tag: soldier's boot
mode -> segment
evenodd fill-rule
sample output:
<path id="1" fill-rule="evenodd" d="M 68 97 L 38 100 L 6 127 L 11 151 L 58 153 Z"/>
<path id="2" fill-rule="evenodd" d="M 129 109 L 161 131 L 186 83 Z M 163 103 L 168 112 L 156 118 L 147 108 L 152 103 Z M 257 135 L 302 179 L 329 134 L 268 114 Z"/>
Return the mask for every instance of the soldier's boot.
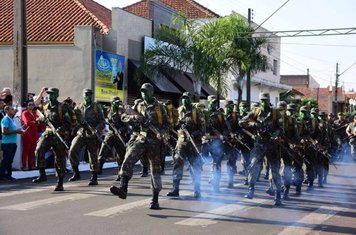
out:
<path id="1" fill-rule="evenodd" d="M 165 161 L 162 161 L 161 165 L 161 169 L 160 174 L 163 175 L 165 174 Z"/>
<path id="2" fill-rule="evenodd" d="M 46 172 L 45 173 L 45 168 L 40 168 L 39 171 L 39 175 L 40 173 L 39 177 L 36 178 L 31 181 L 34 183 L 38 183 L 47 181 Z"/>
<path id="3" fill-rule="evenodd" d="M 314 190 L 313 184 L 313 180 L 308 180 L 308 184 L 307 191 L 311 191 Z"/>
<path id="4" fill-rule="evenodd" d="M 103 172 L 103 168 L 105 161 L 103 158 L 100 158 L 99 161 L 99 169 L 97 173 L 98 175 L 102 175 Z"/>
<path id="5" fill-rule="evenodd" d="M 115 181 L 120 181 L 121 180 L 121 176 L 118 174 L 117 179 L 116 177 Z"/>
<path id="6" fill-rule="evenodd" d="M 153 197 L 151 201 L 150 206 L 149 208 L 152 209 L 160 209 L 158 201 L 159 196 L 159 192 L 155 191 L 153 191 Z"/>
<path id="7" fill-rule="evenodd" d="M 146 166 L 142 168 L 141 177 L 147 177 L 148 175 L 148 166 L 147 168 Z"/>
<path id="8" fill-rule="evenodd" d="M 68 181 L 72 182 L 75 181 L 80 180 L 80 178 L 79 167 L 77 166 L 72 166 L 73 172 L 73 174 L 71 178 L 70 177 Z"/>
<path id="9" fill-rule="evenodd" d="M 294 195 L 299 196 L 301 195 L 301 190 L 302 184 L 298 183 L 300 184 L 297 184 L 296 189 L 296 194 Z"/>
<path id="10" fill-rule="evenodd" d="M 266 193 L 272 196 L 275 196 L 275 190 L 273 188 L 273 183 L 271 179 L 270 181 L 270 186 L 266 191 Z"/>
<path id="11" fill-rule="evenodd" d="M 327 174 L 329 173 L 327 173 L 324 175 L 323 184 L 327 184 Z"/>
<path id="12" fill-rule="evenodd" d="M 122 199 L 126 199 L 127 195 L 127 193 L 128 183 L 129 179 L 125 177 L 122 177 L 120 183 L 120 187 L 112 186 L 110 188 L 111 193 L 117 196 Z"/>
<path id="13" fill-rule="evenodd" d="M 193 197 L 197 199 L 200 198 L 201 198 L 200 183 L 195 183 L 194 188 L 194 193 Z"/>
<path id="14" fill-rule="evenodd" d="M 171 191 L 167 193 L 167 196 L 175 197 L 179 196 L 179 190 L 180 180 L 173 180 L 173 187 Z"/>
<path id="15" fill-rule="evenodd" d="M 244 181 L 244 185 L 248 185 L 248 178 L 246 177 Z"/>
<path id="16" fill-rule="evenodd" d="M 228 184 L 227 188 L 228 188 L 232 189 L 234 185 L 233 184 L 233 174 L 229 174 L 228 179 Z"/>
<path id="17" fill-rule="evenodd" d="M 284 189 L 283 199 L 289 199 L 289 195 L 290 185 L 285 185 L 285 191 Z"/>
<path id="18" fill-rule="evenodd" d="M 97 176 L 97 172 L 92 172 L 92 176 L 88 184 L 88 186 L 91 186 L 98 185 Z"/>
<path id="19" fill-rule="evenodd" d="M 277 190 L 274 202 L 275 202 L 274 205 L 277 206 L 282 206 L 283 205 L 281 199 L 281 191 L 279 191 Z"/>
<path id="20" fill-rule="evenodd" d="M 255 192 L 254 184 L 250 184 L 248 192 L 244 197 L 250 199 L 252 199 L 254 196 L 254 190 Z"/>
<path id="21" fill-rule="evenodd" d="M 305 179 L 303 182 L 303 184 L 308 184 L 308 182 L 309 184 L 308 179 Z"/>
<path id="22" fill-rule="evenodd" d="M 63 185 L 63 175 L 62 177 L 58 177 L 58 180 L 56 185 L 54 191 L 63 191 L 64 190 Z"/>

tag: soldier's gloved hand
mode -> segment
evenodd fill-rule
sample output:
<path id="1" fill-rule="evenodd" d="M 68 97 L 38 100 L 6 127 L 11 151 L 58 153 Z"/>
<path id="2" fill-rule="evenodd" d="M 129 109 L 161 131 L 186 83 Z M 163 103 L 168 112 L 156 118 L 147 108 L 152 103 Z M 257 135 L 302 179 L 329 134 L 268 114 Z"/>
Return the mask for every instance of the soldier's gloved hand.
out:
<path id="1" fill-rule="evenodd" d="M 224 140 L 224 136 L 222 135 L 219 136 L 220 140 L 224 141 L 222 140 Z"/>
<path id="2" fill-rule="evenodd" d="M 304 144 L 305 142 L 304 138 L 303 140 L 302 138 L 300 141 L 301 144 Z"/>
<path id="3" fill-rule="evenodd" d="M 62 134 L 65 132 L 65 128 L 61 126 L 56 129 L 57 133 Z"/>
<path id="4" fill-rule="evenodd" d="M 202 138 L 202 144 L 208 143 L 209 141 L 209 135 L 207 134 L 208 135 L 204 135 Z"/>
<path id="5" fill-rule="evenodd" d="M 253 135 L 252 139 L 256 141 L 260 141 L 261 139 L 262 138 L 258 135 Z"/>

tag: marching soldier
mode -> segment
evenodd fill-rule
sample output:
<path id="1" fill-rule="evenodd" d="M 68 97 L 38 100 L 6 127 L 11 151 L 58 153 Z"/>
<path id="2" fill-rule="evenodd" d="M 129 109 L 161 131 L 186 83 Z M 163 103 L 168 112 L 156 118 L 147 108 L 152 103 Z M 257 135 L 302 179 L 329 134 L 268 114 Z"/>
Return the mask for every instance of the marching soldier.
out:
<path id="1" fill-rule="evenodd" d="M 46 92 L 49 96 L 49 103 L 44 106 L 43 110 L 44 114 L 40 114 L 39 121 L 46 123 L 47 127 L 46 131 L 42 135 L 37 144 L 37 147 L 35 153 L 37 157 L 37 165 L 40 174 L 38 178 L 35 179 L 31 182 L 35 183 L 39 183 L 47 180 L 45 170 L 46 164 L 45 157 L 45 153 L 52 148 L 55 154 L 55 160 L 56 172 L 58 179 L 57 184 L 54 191 L 63 191 L 63 180 L 65 173 L 66 144 L 63 139 L 66 139 L 66 134 L 70 133 L 71 124 L 71 120 L 70 111 L 68 106 L 57 101 L 59 94 L 59 90 L 56 88 L 49 88 Z"/>
<path id="2" fill-rule="evenodd" d="M 80 179 L 79 166 L 79 154 L 81 149 L 86 146 L 89 156 L 90 164 L 90 168 L 92 176 L 88 184 L 90 186 L 98 184 L 97 179 L 97 174 L 99 170 L 98 154 L 98 150 L 100 146 L 101 142 L 101 134 L 105 126 L 105 119 L 102 110 L 96 102 L 93 102 L 93 91 L 90 89 L 83 89 L 83 95 L 84 103 L 76 106 L 75 111 L 79 125 L 81 126 L 73 140 L 69 153 L 71 163 L 73 170 L 73 175 L 68 181 L 76 181 Z"/>
<path id="3" fill-rule="evenodd" d="M 279 113 L 270 107 L 270 98 L 269 93 L 262 92 L 259 96 L 261 105 L 242 119 L 240 120 L 240 124 L 243 128 L 248 126 L 256 128 L 256 133 L 254 136 L 255 141 L 253 149 L 251 151 L 251 163 L 249 167 L 250 168 L 248 177 L 249 185 L 249 190 L 245 197 L 251 199 L 254 197 L 254 187 L 261 170 L 261 162 L 265 154 L 272 167 L 270 168 L 272 180 L 276 188 L 275 201 L 275 205 L 278 206 L 282 205 L 281 198 L 281 177 L 279 173 L 280 167 L 280 157 L 277 153 L 274 141 L 279 134 L 279 131 L 277 127 L 277 121 L 279 117 Z"/>
<path id="4" fill-rule="evenodd" d="M 228 184 L 228 188 L 233 188 L 234 176 L 237 172 L 237 168 L 236 163 L 238 155 L 238 150 L 235 145 L 236 145 L 237 131 L 239 129 L 238 120 L 238 113 L 233 111 L 234 109 L 234 104 L 232 100 L 226 100 L 225 103 L 225 120 L 227 128 L 225 131 L 225 136 L 226 140 L 224 143 L 224 153 L 227 159 L 227 164 Z"/>
<path id="5" fill-rule="evenodd" d="M 347 139 L 346 129 L 348 125 L 348 123 L 343 113 L 341 112 L 340 111 L 337 115 L 337 120 L 334 121 L 335 134 L 337 146 L 337 149 L 335 154 L 336 159 L 343 159 L 343 158 L 346 153 L 345 139 Z"/>
<path id="6" fill-rule="evenodd" d="M 108 114 L 108 122 L 110 131 L 105 137 L 104 141 L 102 143 L 99 153 L 99 170 L 98 174 L 102 174 L 103 166 L 108 156 L 112 156 L 112 148 L 114 147 L 117 154 L 117 160 L 119 171 L 123 161 L 126 149 L 126 138 L 125 134 L 127 130 L 126 124 L 121 121 L 122 114 L 126 111 L 125 110 L 122 105 L 122 102 L 119 97 L 113 97 L 111 104 L 110 110 Z M 119 180 L 119 172 L 118 176 L 117 180 Z"/>
<path id="7" fill-rule="evenodd" d="M 180 182 L 183 176 L 184 161 L 188 160 L 190 164 L 190 170 L 194 185 L 194 198 L 200 198 L 200 182 L 202 162 L 201 156 L 199 149 L 201 143 L 201 139 L 205 132 L 205 120 L 203 115 L 198 108 L 194 107 L 191 102 L 192 100 L 192 95 L 188 92 L 184 92 L 181 98 L 182 104 L 178 109 L 178 140 L 176 146 L 176 150 L 173 163 L 173 189 L 166 196 L 179 196 L 179 188 Z"/>
<path id="8" fill-rule="evenodd" d="M 351 155 L 354 161 L 356 161 L 356 115 L 354 115 L 353 122 L 352 122 L 347 126 L 346 133 L 348 137 L 349 141 L 349 144 L 351 148 Z"/>
<path id="9" fill-rule="evenodd" d="M 239 133 L 239 136 L 242 142 L 245 143 L 246 146 L 239 145 L 239 148 L 241 152 L 241 162 L 243 167 L 243 171 L 240 173 L 245 176 L 244 185 L 248 185 L 248 167 L 250 164 L 250 151 L 253 147 L 253 139 L 247 135 L 243 133 Z M 239 108 L 239 115 L 240 119 L 244 117 L 248 114 L 248 107 L 247 103 L 243 101 L 243 102 L 240 103 Z M 248 130 L 251 131 L 253 130 Z M 248 148 L 245 147 L 247 146 Z"/>
<path id="10" fill-rule="evenodd" d="M 146 155 L 150 163 L 151 172 L 152 200 L 150 205 L 150 209 L 159 209 L 158 197 L 162 187 L 161 177 L 160 173 L 161 169 L 161 160 L 158 146 L 163 142 L 167 143 L 167 136 L 169 125 L 169 119 L 166 110 L 162 104 L 158 102 L 154 96 L 154 90 L 152 84 L 146 83 L 142 85 L 140 90 L 143 101 L 139 105 L 138 112 L 132 110 L 132 113 L 127 113 L 124 118 L 129 119 L 140 123 L 140 134 L 128 147 L 126 152 L 124 161 L 122 165 L 120 173 L 121 179 L 119 187 L 113 186 L 110 189 L 111 193 L 118 196 L 122 199 L 126 199 L 127 193 L 128 183 L 132 176 L 135 163 L 139 160 L 142 155 Z"/>
<path id="11" fill-rule="evenodd" d="M 208 98 L 208 104 L 209 118 L 207 122 L 206 127 L 207 135 L 203 137 L 202 142 L 206 145 L 203 145 L 203 154 L 211 154 L 213 161 L 211 181 L 214 192 L 219 192 L 220 188 L 221 170 L 221 163 L 223 159 L 224 149 L 223 142 L 224 138 L 223 133 L 226 128 L 227 130 L 226 124 L 224 119 L 224 115 L 222 111 L 218 109 L 218 101 L 216 95 L 209 95 Z"/>
<path id="12" fill-rule="evenodd" d="M 281 116 L 278 120 L 278 125 L 282 132 L 280 141 L 282 141 L 281 145 L 285 146 L 286 150 L 280 149 L 281 156 L 283 161 L 283 176 L 284 190 L 283 199 L 289 199 L 289 192 L 292 181 L 292 164 L 302 164 L 302 159 L 297 158 L 299 157 L 295 153 L 293 157 L 288 154 L 293 154 L 292 151 L 294 147 L 291 148 L 290 146 L 294 146 L 299 140 L 298 133 L 298 126 L 296 120 L 293 116 L 289 115 L 286 113 L 288 106 L 283 100 L 276 105 L 279 111 Z M 287 153 L 288 150 L 291 153 Z"/>

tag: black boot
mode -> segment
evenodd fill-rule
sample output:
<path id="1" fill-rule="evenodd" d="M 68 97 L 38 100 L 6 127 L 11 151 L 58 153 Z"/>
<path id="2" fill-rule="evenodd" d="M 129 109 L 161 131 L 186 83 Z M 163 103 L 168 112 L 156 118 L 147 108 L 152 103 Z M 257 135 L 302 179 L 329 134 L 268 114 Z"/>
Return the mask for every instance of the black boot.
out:
<path id="1" fill-rule="evenodd" d="M 98 175 L 102 175 L 103 170 L 103 166 L 105 162 L 105 159 L 101 158 L 99 160 L 99 169 L 97 173 Z"/>
<path id="2" fill-rule="evenodd" d="M 165 162 L 163 159 L 163 162 L 161 164 L 161 169 L 160 174 L 163 175 L 165 174 Z"/>
<path id="3" fill-rule="evenodd" d="M 285 185 L 285 191 L 284 189 L 283 199 L 289 199 L 289 195 L 290 185 Z"/>
<path id="4" fill-rule="evenodd" d="M 39 175 L 40 173 L 39 177 L 36 177 L 38 178 L 32 180 L 33 183 L 38 183 L 47 181 L 46 172 L 45 173 L 45 168 L 40 168 L 39 171 Z"/>
<path id="5" fill-rule="evenodd" d="M 64 190 L 63 185 L 63 175 L 62 177 L 58 177 L 57 185 L 56 186 L 54 190 L 55 191 L 63 191 Z"/>
<path id="6" fill-rule="evenodd" d="M 281 201 L 281 191 L 279 191 L 277 190 L 276 194 L 275 201 L 274 205 L 277 206 L 282 206 L 283 205 Z"/>
<path id="7" fill-rule="evenodd" d="M 175 197 L 179 196 L 179 190 L 180 180 L 173 180 L 173 187 L 171 191 L 167 193 L 167 196 Z"/>
<path id="8" fill-rule="evenodd" d="M 148 167 L 143 166 L 145 167 L 142 168 L 141 177 L 147 177 L 148 175 Z"/>
<path id="9" fill-rule="evenodd" d="M 120 198 L 122 199 L 126 199 L 127 195 L 127 193 L 128 183 L 129 179 L 125 177 L 122 177 L 120 182 L 120 186 L 119 187 L 113 186 L 110 187 L 110 190 L 112 194 L 116 195 Z"/>
<path id="10" fill-rule="evenodd" d="M 98 185 L 97 176 L 97 172 L 92 172 L 92 176 L 88 184 L 90 186 Z"/>
<path id="11" fill-rule="evenodd" d="M 153 191 L 153 196 L 152 200 L 150 204 L 150 207 L 148 208 L 153 209 L 160 209 L 159 206 L 158 200 L 159 194 L 159 192 L 155 191 Z"/>
<path id="12" fill-rule="evenodd" d="M 276 195 L 275 194 L 275 190 L 271 187 L 269 187 L 266 191 L 266 193 L 272 196 Z"/>
<path id="13" fill-rule="evenodd" d="M 248 185 L 248 180 L 247 177 L 244 181 L 244 185 Z"/>
<path id="14" fill-rule="evenodd" d="M 311 191 L 314 190 L 313 184 L 313 180 L 308 180 L 308 184 L 307 191 Z"/>
<path id="15" fill-rule="evenodd" d="M 300 182 L 298 185 L 297 183 L 296 190 L 296 196 L 300 196 L 301 194 L 301 189 L 302 185 Z"/>
<path id="16" fill-rule="evenodd" d="M 68 181 L 72 182 L 75 181 L 80 180 L 80 175 L 78 166 L 72 166 L 73 172 L 73 176 L 71 178 L 70 177 Z"/>
<path id="17" fill-rule="evenodd" d="M 115 181 L 120 181 L 121 180 L 121 176 L 118 174 L 117 179 L 116 177 Z"/>
<path id="18" fill-rule="evenodd" d="M 252 199 L 254 197 L 254 193 L 255 189 L 254 188 L 254 184 L 250 184 L 248 192 L 244 197 L 250 199 Z"/>

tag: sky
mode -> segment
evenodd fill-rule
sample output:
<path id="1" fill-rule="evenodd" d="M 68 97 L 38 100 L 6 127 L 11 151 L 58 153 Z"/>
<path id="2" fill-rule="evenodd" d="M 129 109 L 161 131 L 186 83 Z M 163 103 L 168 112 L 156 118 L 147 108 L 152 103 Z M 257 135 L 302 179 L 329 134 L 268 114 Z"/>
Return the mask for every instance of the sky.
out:
<path id="1" fill-rule="evenodd" d="M 285 3 L 287 3 L 261 26 L 270 31 L 293 30 L 331 29 L 340 28 L 356 28 L 356 0 L 237 0 L 195 0 L 197 2 L 222 16 L 228 15 L 233 11 L 247 17 L 248 8 L 253 9 L 253 22 L 257 24 L 261 24 L 275 11 Z M 352 89 L 356 89 L 356 35 L 341 35 L 337 36 L 298 37 L 288 38 L 282 38 L 280 66 L 281 68 L 281 75 L 296 74 L 306 74 L 309 67 L 309 73 L 322 87 L 326 87 L 330 84 L 335 85 L 336 69 L 336 63 L 339 63 L 339 86 L 344 86 L 345 91 Z M 94 0 L 110 9 L 113 7 L 123 7 L 139 1 L 137 0 Z"/>

